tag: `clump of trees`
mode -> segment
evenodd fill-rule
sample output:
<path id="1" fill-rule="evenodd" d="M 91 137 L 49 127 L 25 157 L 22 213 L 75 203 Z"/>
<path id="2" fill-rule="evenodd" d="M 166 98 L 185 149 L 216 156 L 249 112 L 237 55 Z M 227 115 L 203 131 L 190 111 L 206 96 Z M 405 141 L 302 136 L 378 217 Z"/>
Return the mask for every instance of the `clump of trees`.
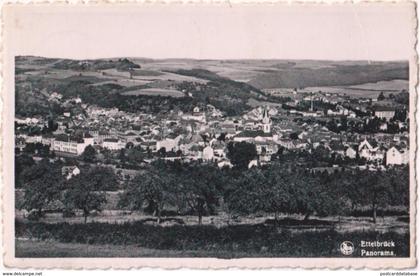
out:
<path id="1" fill-rule="evenodd" d="M 20 206 L 16 206 L 20 209 L 25 209 L 29 211 L 34 211 L 37 213 L 32 217 L 36 219 L 42 217 L 44 209 L 52 202 L 60 197 L 60 193 L 63 187 L 64 179 L 61 173 L 61 168 L 58 164 L 51 163 L 47 158 L 38 163 L 30 166 L 23 170 L 21 177 L 22 187 L 25 191 L 23 202 Z"/>
<path id="2" fill-rule="evenodd" d="M 125 191 L 121 196 L 119 206 L 134 210 L 140 210 L 149 209 L 160 223 L 162 210 L 166 207 L 174 207 L 178 213 L 183 214 L 191 213 L 197 215 L 199 224 L 201 224 L 203 215 L 215 214 L 215 207 L 218 206 L 224 180 L 223 173 L 216 167 L 212 165 L 204 165 L 197 163 L 193 163 L 183 167 L 180 163 L 163 162 L 159 161 L 146 171 L 141 173 L 126 185 Z"/>
<path id="3" fill-rule="evenodd" d="M 61 201 L 67 214 L 81 209 L 86 223 L 89 215 L 94 211 L 101 211 L 107 201 L 106 192 L 120 189 L 120 182 L 125 181 L 119 202 L 119 207 L 133 210 L 148 211 L 160 221 L 165 212 L 170 210 L 181 215 L 196 215 L 200 225 L 204 216 L 215 214 L 222 210 L 230 214 L 252 215 L 261 213 L 274 215 L 276 222 L 280 214 L 300 214 L 306 219 L 312 216 L 350 215 L 359 209 L 369 207 L 371 211 L 372 221 L 376 223 L 378 212 L 390 206 L 409 206 L 409 179 L 408 166 L 397 167 L 382 171 L 339 170 L 333 173 L 319 172 L 315 173 L 305 167 L 296 167 L 288 168 L 281 160 L 266 166 L 249 169 L 219 169 L 215 164 L 195 162 L 187 164 L 178 161 L 172 162 L 159 160 L 149 165 L 132 179 L 118 179 L 112 168 L 93 166 L 81 167 L 81 173 L 66 180 L 61 171 L 63 164 L 59 161 L 51 162 L 46 159 L 36 163 L 23 156 L 18 159 L 19 180 L 25 192 L 22 203 L 18 208 L 33 211 L 40 218 L 53 201 Z M 243 166 L 247 163 L 242 156 L 235 166 Z"/>
<path id="4" fill-rule="evenodd" d="M 65 213 L 71 213 L 76 210 L 82 210 L 86 223 L 88 215 L 93 211 L 101 211 L 103 206 L 107 201 L 106 196 L 106 191 L 116 191 L 119 187 L 119 182 L 112 168 L 93 166 L 81 167 L 81 172 L 77 175 L 73 175 L 70 179 L 66 179 L 62 171 L 63 163 L 56 160 L 43 159 L 37 163 L 29 161 L 26 157 L 21 157 L 19 161 L 20 166 L 27 166 L 23 168 L 19 167 L 20 172 L 17 176 L 24 192 L 23 201 L 15 207 L 19 209 L 24 209 L 30 212 L 31 218 L 38 219 L 42 217 L 46 211 L 56 207 L 50 206 L 55 202 L 60 202 L 64 209 Z"/>

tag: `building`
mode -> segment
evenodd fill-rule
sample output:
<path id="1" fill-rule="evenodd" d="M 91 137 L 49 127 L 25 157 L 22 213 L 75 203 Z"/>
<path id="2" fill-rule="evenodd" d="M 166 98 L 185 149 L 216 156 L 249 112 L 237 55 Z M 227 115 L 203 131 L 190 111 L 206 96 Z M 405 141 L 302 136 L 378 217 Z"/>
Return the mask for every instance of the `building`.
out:
<path id="1" fill-rule="evenodd" d="M 352 147 L 348 147 L 345 152 L 345 156 L 351 159 L 355 159 L 357 156 L 357 151 Z"/>
<path id="2" fill-rule="evenodd" d="M 240 142 L 244 141 L 252 143 L 259 141 L 259 142 L 266 141 L 276 141 L 278 140 L 278 136 L 276 133 L 272 132 L 272 122 L 271 120 L 267 109 L 264 109 L 263 116 L 260 124 L 261 128 L 262 129 L 254 130 L 245 130 L 236 135 L 233 139 L 236 142 Z"/>
<path id="3" fill-rule="evenodd" d="M 264 109 L 262 121 L 263 132 L 266 133 L 271 133 L 271 129 L 272 123 L 267 109 Z"/>
<path id="4" fill-rule="evenodd" d="M 214 149 L 213 151 L 212 147 L 208 146 L 203 149 L 203 153 L 202 154 L 203 160 L 208 161 L 209 161 L 213 160 L 214 156 Z"/>
<path id="5" fill-rule="evenodd" d="M 125 148 L 126 145 L 127 144 L 116 138 L 107 138 L 103 140 L 102 147 L 111 150 L 120 150 L 124 148 Z"/>
<path id="6" fill-rule="evenodd" d="M 395 109 L 391 107 L 385 106 L 377 106 L 373 108 L 374 114 L 374 116 L 379 117 L 377 118 L 385 119 L 388 121 L 395 116 Z"/>
<path id="7" fill-rule="evenodd" d="M 76 166 L 63 166 L 62 169 L 62 174 L 66 179 L 67 180 L 71 179 L 72 177 L 80 174 L 80 169 Z"/>
<path id="8" fill-rule="evenodd" d="M 178 150 L 178 146 L 180 141 L 182 137 L 181 135 L 174 137 L 174 135 L 171 136 L 166 138 L 162 140 L 156 142 L 156 149 L 158 152 L 161 148 L 165 148 L 166 152 L 170 151 L 174 151 Z"/>
<path id="9" fill-rule="evenodd" d="M 369 141 L 366 139 L 359 144 L 358 148 L 359 156 L 362 158 L 364 158 L 369 161 L 378 161 L 383 160 L 384 156 L 384 152 L 383 151 L 379 146 L 379 145 L 375 140 L 371 140 Z"/>
<path id="10" fill-rule="evenodd" d="M 54 140 L 51 141 L 51 144 L 50 149 L 55 152 L 70 153 L 68 154 L 80 155 L 84 152 L 85 148 L 89 145 L 93 145 L 94 144 L 93 139 L 94 138 L 89 135 L 85 135 L 84 137 L 74 137 L 67 135 L 63 134 L 61 135 L 57 135 Z"/>
<path id="11" fill-rule="evenodd" d="M 408 164 L 409 160 L 409 153 L 408 149 L 399 147 L 400 146 L 394 146 L 387 150 L 386 155 L 386 165 L 399 165 Z"/>

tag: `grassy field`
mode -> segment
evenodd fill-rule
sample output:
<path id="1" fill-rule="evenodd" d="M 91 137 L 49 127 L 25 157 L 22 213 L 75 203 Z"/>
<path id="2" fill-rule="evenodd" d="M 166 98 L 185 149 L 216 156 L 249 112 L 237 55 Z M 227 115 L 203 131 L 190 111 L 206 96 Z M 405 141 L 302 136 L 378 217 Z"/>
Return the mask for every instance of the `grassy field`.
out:
<path id="1" fill-rule="evenodd" d="M 337 93 L 341 95 L 346 95 L 351 97 L 372 98 L 377 98 L 382 91 L 386 97 L 391 93 L 395 94 L 399 92 L 404 89 L 408 90 L 408 80 L 392 80 L 390 81 L 382 81 L 374 83 L 367 83 L 358 85 L 344 86 L 330 86 L 308 87 L 299 90 L 299 92 L 316 92 L 320 91 L 328 93 Z"/>
<path id="2" fill-rule="evenodd" d="M 381 91 L 394 92 L 399 92 L 403 89 L 409 90 L 409 82 L 406 80 L 392 80 L 390 81 L 381 81 L 373 83 L 368 83 L 357 85 L 348 86 L 348 88 L 354 89 L 371 90 Z"/>
<path id="3" fill-rule="evenodd" d="M 42 257 L 117 257 L 123 258 L 126 257 L 191 257 L 198 256 L 202 257 L 219 255 L 227 255 L 229 252 L 211 252 L 187 251 L 165 250 L 152 249 L 133 245 L 93 245 L 77 243 L 62 243 L 54 241 L 46 241 L 24 240 L 16 239 L 15 242 L 16 257 L 29 257 L 33 258 Z"/>
<path id="4" fill-rule="evenodd" d="M 394 257 L 409 256 L 409 234 L 392 231 L 383 233 L 377 230 L 362 231 L 358 230 L 342 233 L 335 230 L 333 225 L 327 229 L 322 230 L 323 224 L 318 227 L 308 226 L 313 230 L 295 232 L 283 227 L 272 224 L 234 225 L 219 228 L 212 225 L 152 225 L 141 222 L 116 224 L 102 223 L 74 224 L 61 223 L 57 224 L 33 223 L 26 223 L 16 222 L 16 257 L 133 257 L 137 256 L 172 257 L 215 257 L 226 258 L 249 257 L 342 257 L 338 246 L 344 241 L 352 241 L 355 246 L 354 256 L 360 256 L 361 246 L 361 241 L 395 241 Z M 320 223 L 311 220 L 311 224 Z"/>

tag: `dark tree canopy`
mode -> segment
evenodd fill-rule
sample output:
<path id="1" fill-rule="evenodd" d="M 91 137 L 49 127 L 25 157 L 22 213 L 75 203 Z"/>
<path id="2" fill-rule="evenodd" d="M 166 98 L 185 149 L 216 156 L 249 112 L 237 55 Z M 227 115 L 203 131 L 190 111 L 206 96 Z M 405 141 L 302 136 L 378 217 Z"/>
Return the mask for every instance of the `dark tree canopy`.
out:
<path id="1" fill-rule="evenodd" d="M 244 142 L 234 143 L 232 142 L 228 144 L 228 153 L 227 155 L 233 165 L 239 168 L 247 168 L 250 161 L 256 158 L 257 156 L 256 146 L 255 145 L 250 143 Z"/>
<path id="2" fill-rule="evenodd" d="M 106 203 L 106 195 L 104 191 L 98 191 L 98 179 L 91 179 L 91 174 L 81 172 L 79 175 L 72 177 L 67 185 L 67 188 L 62 199 L 67 211 L 72 211 L 76 209 L 82 210 L 85 222 L 87 222 L 87 218 L 92 211 L 101 211 L 104 203 Z"/>
<path id="3" fill-rule="evenodd" d="M 95 162 L 96 158 L 96 151 L 94 147 L 90 145 L 88 145 L 85 149 L 81 156 L 83 161 L 88 162 Z"/>
<path id="4" fill-rule="evenodd" d="M 64 179 L 61 173 L 61 169 L 58 165 L 51 163 L 46 159 L 43 159 L 40 163 L 26 168 L 22 173 L 22 177 L 23 187 L 25 191 L 24 199 L 22 205 L 17 207 L 21 209 L 25 209 L 29 211 L 34 210 L 38 211 L 38 216 L 42 217 L 42 211 L 53 201 L 58 199 L 61 191 Z"/>

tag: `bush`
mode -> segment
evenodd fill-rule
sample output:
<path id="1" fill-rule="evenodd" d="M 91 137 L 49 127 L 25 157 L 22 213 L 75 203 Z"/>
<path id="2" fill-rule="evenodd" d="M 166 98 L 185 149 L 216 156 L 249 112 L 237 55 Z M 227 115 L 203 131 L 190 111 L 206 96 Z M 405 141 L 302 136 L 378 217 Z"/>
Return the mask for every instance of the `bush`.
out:
<path id="1" fill-rule="evenodd" d="M 27 219 L 31 221 L 38 221 L 41 217 L 42 219 L 43 215 L 41 212 L 41 214 L 37 211 L 32 211 L 27 215 Z"/>
<path id="2" fill-rule="evenodd" d="M 63 210 L 62 215 L 63 218 L 75 217 L 76 215 L 74 211 L 70 210 Z"/>

